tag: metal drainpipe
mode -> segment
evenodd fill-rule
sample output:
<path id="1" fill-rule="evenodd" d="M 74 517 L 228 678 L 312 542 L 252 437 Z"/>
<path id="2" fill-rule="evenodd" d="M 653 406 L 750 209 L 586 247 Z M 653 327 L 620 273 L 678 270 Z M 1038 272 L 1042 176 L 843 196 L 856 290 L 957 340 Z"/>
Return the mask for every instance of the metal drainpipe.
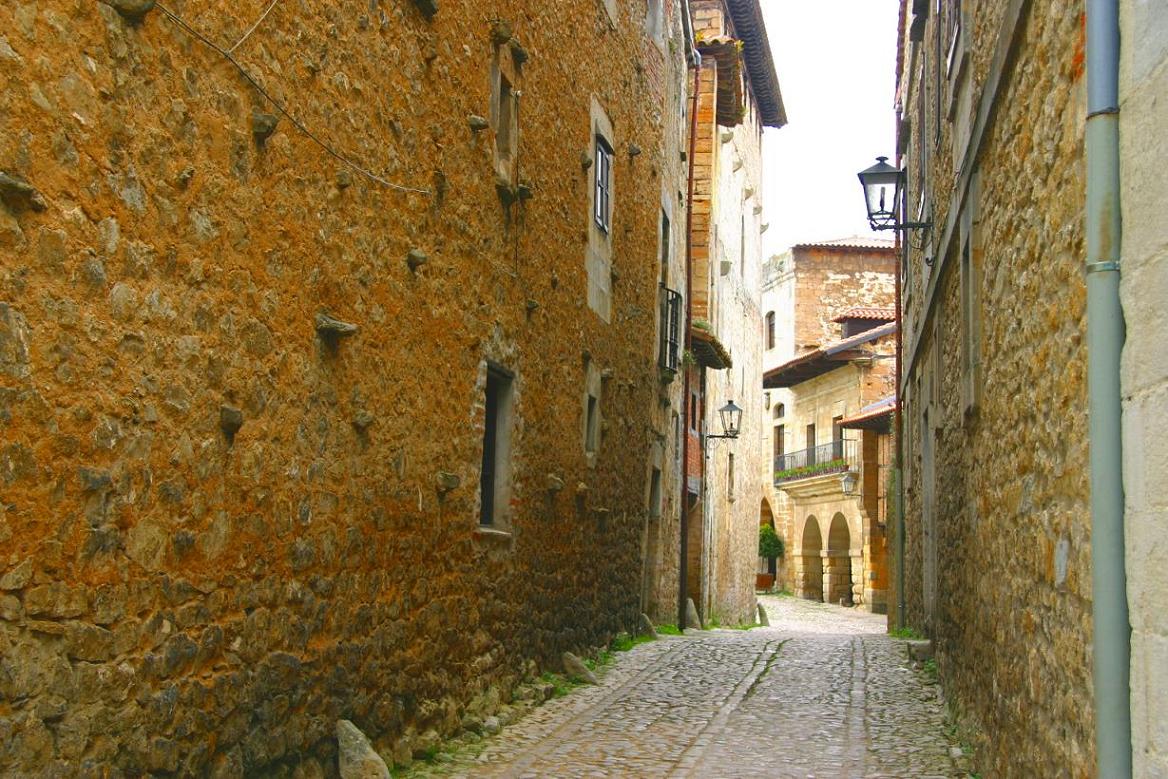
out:
<path id="1" fill-rule="evenodd" d="M 1086 43 L 1088 112 L 1085 137 L 1086 167 L 1086 236 L 1087 334 L 1090 470 L 1092 528 L 1093 672 L 1096 733 L 1097 776 L 1109 779 L 1122 779 L 1132 775 L 1130 707 L 1130 628 L 1126 591 L 1122 466 L 1120 360 L 1126 331 L 1119 294 L 1121 239 L 1118 121 L 1119 14 L 1117 0 L 1086 0 Z"/>
<path id="2" fill-rule="evenodd" d="M 895 515 L 893 519 L 896 535 L 894 558 L 896 569 L 896 628 L 901 631 L 906 627 L 905 604 L 905 522 L 904 499 L 903 426 L 902 341 L 903 324 L 902 305 L 902 273 L 907 264 L 910 255 L 908 241 L 902 239 L 902 230 L 894 230 L 897 261 L 895 276 L 895 312 L 896 322 L 894 408 L 893 412 L 895 445 L 894 464 L 893 471 L 896 490 L 895 495 Z M 907 208 L 902 199 L 900 209 L 902 222 L 906 221 Z M 896 167 L 901 167 L 901 159 L 898 153 Z"/>
<path id="3" fill-rule="evenodd" d="M 684 632 L 686 626 L 688 534 L 689 511 L 688 498 L 689 442 L 690 438 L 689 425 L 691 396 L 690 387 L 690 366 L 685 364 L 684 355 L 692 352 L 691 326 L 692 322 L 692 266 L 693 262 L 692 241 L 692 204 L 694 193 L 694 158 L 696 151 L 697 112 L 700 89 L 701 67 L 701 56 L 694 50 L 691 65 L 694 71 L 689 147 L 687 162 L 688 189 L 687 194 L 685 235 L 686 239 L 685 272 L 686 277 L 684 350 L 681 368 L 683 373 L 682 426 L 682 459 L 680 515 L 680 548 L 678 598 L 678 630 Z M 683 2 L 687 33 L 692 42 L 689 23 L 688 2 Z"/>

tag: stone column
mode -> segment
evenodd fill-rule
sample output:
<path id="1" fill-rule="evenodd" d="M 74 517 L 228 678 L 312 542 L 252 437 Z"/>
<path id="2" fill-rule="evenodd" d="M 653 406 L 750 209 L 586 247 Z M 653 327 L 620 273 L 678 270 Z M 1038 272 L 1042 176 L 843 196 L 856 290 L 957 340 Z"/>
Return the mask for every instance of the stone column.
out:
<path id="1" fill-rule="evenodd" d="M 851 551 L 850 563 L 851 581 L 851 597 L 853 605 L 858 605 L 868 602 L 864 596 L 864 592 L 866 584 L 866 575 L 862 549 Z"/>

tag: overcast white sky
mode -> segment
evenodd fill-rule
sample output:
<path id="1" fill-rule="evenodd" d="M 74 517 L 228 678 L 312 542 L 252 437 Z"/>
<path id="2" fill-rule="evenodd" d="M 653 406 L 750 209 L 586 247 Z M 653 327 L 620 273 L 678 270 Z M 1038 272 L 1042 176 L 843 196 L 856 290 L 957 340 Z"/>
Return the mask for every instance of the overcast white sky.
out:
<path id="1" fill-rule="evenodd" d="M 893 111 L 898 0 L 761 0 L 789 124 L 781 129 L 764 131 L 763 156 L 764 222 L 771 224 L 764 236 L 764 259 L 797 243 L 869 234 L 857 172 L 873 164 L 877 155 L 893 156 L 895 115 Z"/>

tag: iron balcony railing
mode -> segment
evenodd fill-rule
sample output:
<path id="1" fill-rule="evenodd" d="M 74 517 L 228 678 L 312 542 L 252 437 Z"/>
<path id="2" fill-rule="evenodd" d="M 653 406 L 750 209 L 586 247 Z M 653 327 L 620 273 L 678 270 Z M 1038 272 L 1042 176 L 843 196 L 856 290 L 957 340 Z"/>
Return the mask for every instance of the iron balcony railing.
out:
<path id="1" fill-rule="evenodd" d="M 781 455 L 774 457 L 774 480 L 775 484 L 831 473 L 859 470 L 858 442 L 851 440 L 836 440 L 817 446 Z"/>
<path id="2" fill-rule="evenodd" d="M 661 285 L 661 318 L 659 360 L 660 367 L 673 372 L 677 372 L 680 353 L 681 311 L 682 298 L 680 293 Z"/>

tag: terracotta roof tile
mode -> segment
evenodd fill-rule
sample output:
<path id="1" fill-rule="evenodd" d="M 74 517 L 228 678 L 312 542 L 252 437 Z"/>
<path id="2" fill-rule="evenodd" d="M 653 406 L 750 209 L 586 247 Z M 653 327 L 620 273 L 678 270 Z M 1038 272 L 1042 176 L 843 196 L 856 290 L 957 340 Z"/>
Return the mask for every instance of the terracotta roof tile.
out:
<path id="1" fill-rule="evenodd" d="M 833 322 L 842 322 L 849 319 L 877 320 L 887 322 L 895 321 L 896 315 L 895 308 L 889 307 L 880 307 L 862 306 L 860 307 L 854 307 L 844 310 L 831 320 Z"/>

